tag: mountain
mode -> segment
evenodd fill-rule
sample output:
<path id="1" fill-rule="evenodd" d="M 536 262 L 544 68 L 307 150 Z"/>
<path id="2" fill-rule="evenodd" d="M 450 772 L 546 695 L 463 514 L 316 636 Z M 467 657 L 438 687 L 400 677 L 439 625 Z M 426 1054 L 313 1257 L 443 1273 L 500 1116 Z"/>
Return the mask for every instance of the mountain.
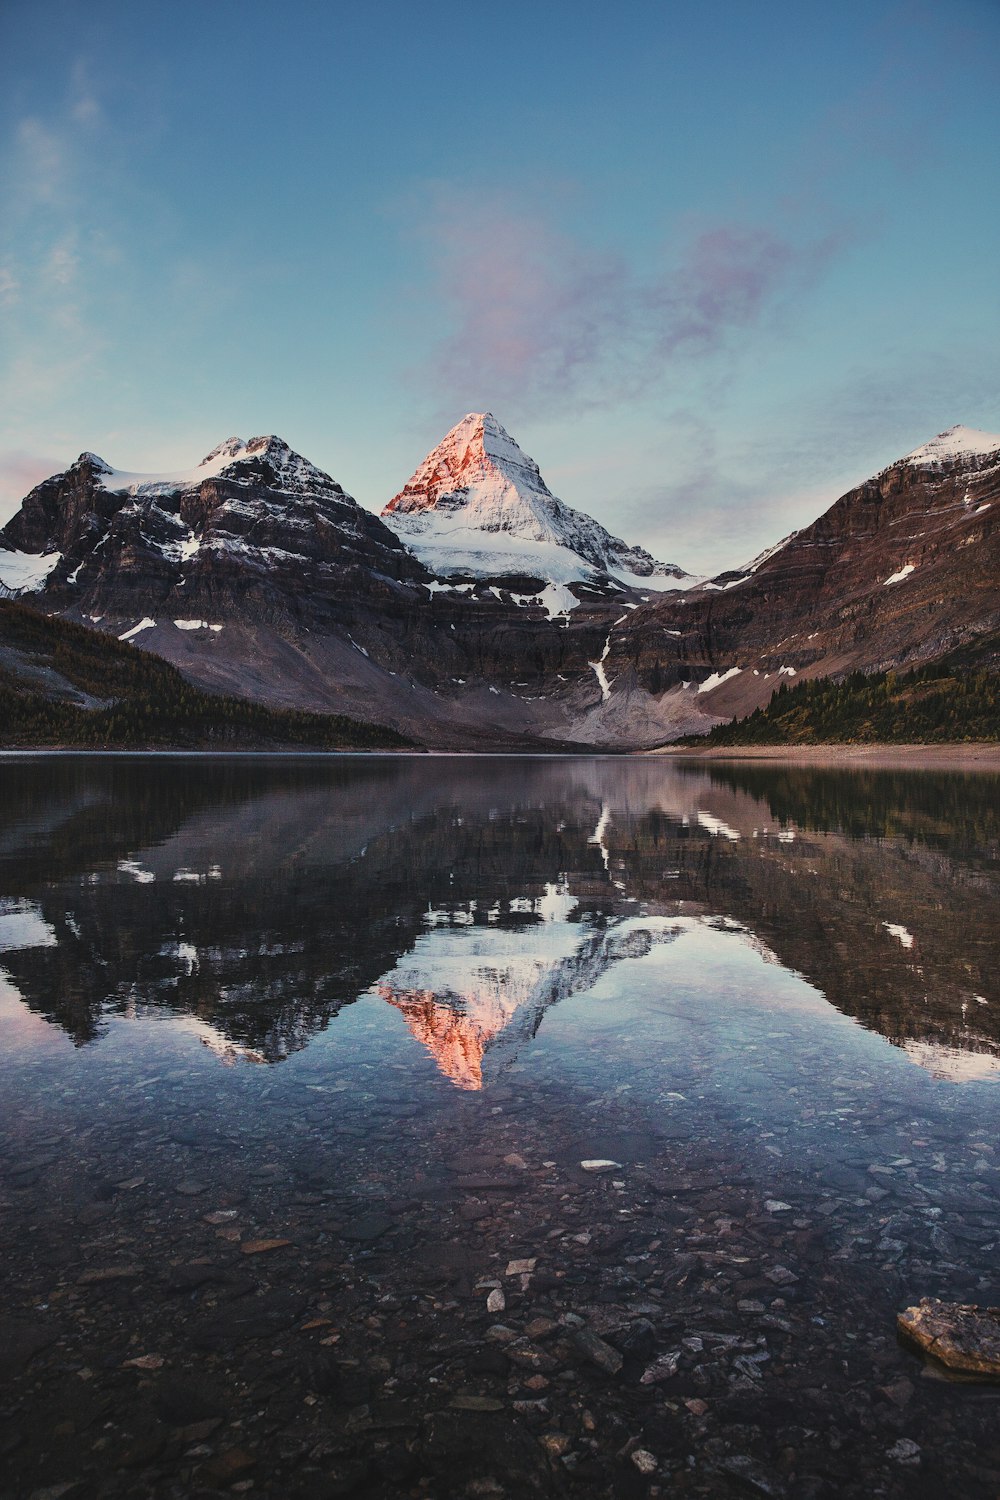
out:
<path id="1" fill-rule="evenodd" d="M 111 590 L 116 608 L 132 598 L 145 609 L 166 583 L 178 608 L 207 593 L 214 602 L 224 600 L 236 574 L 254 573 L 270 581 L 293 567 L 301 574 L 335 568 L 376 568 L 391 578 L 419 577 L 423 572 L 387 529 L 328 476 L 272 435 L 243 440 L 230 437 L 191 470 L 164 474 L 137 474 L 116 470 L 93 453 L 83 452 L 71 468 L 34 488 L 0 535 L 0 544 L 13 555 L 0 558 L 0 582 L 21 589 L 25 576 L 48 591 L 70 591 L 99 607 Z"/>
<path id="2" fill-rule="evenodd" d="M 627 545 L 590 517 L 568 506 L 551 494 L 536 463 L 526 455 L 491 413 L 467 414 L 425 458 L 403 488 L 381 512 L 384 521 L 433 574 L 450 579 L 513 578 L 546 585 L 564 608 L 574 608 L 574 596 L 563 587 L 574 582 L 588 585 L 613 583 L 647 592 L 690 587 L 696 580 L 676 565 L 659 563 L 642 547 Z"/>
<path id="3" fill-rule="evenodd" d="M 569 595 L 557 625 L 541 580 L 522 595 L 483 580 L 458 590 L 442 585 L 380 519 L 360 506 L 338 483 L 273 435 L 250 440 L 228 439 L 191 470 L 143 475 L 118 470 L 90 452 L 33 490 L 0 535 L 0 584 L 40 606 L 164 656 L 204 690 L 259 699 L 271 706 L 370 719 L 442 748 L 524 748 L 564 740 L 578 713 L 575 700 L 594 696 L 593 660 L 599 656 L 625 591 L 618 585 Z"/>
<path id="4" fill-rule="evenodd" d="M 286 708 L 374 721 L 427 745 L 445 749 L 642 748 L 701 732 L 764 704 L 781 682 L 921 666 L 942 659 L 995 668 L 1000 620 L 1000 438 L 959 427 L 941 434 L 841 497 L 817 521 L 762 553 L 745 567 L 701 580 L 622 542 L 551 494 L 534 464 L 490 414 L 471 414 L 455 427 L 378 517 L 364 509 L 334 480 L 274 436 L 226 440 L 193 469 L 167 474 L 125 474 L 89 453 L 33 490 L 0 535 L 0 583 L 45 611 L 93 627 L 167 659 L 199 688 Z"/>
<path id="5" fill-rule="evenodd" d="M 704 728 L 763 705 L 782 681 L 920 666 L 958 652 L 968 664 L 998 665 L 995 638 L 1000 622 L 1000 436 L 954 426 L 839 498 L 814 524 L 792 534 L 743 569 L 724 573 L 684 593 L 648 603 L 630 613 L 611 637 L 605 665 L 621 720 L 650 719 L 649 697 L 656 698 L 665 739 L 670 735 L 671 713 L 687 718 L 690 700 L 697 700 Z"/>

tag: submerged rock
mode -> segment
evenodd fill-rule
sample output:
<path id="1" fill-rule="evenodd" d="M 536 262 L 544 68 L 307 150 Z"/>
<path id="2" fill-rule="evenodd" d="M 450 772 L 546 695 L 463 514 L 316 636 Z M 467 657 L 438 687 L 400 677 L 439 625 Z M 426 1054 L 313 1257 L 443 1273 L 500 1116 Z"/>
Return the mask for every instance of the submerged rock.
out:
<path id="1" fill-rule="evenodd" d="M 916 1306 L 908 1308 L 897 1316 L 897 1325 L 901 1335 L 950 1369 L 985 1378 L 1000 1379 L 1000 1308 L 946 1302 L 933 1298 L 925 1298 Z"/>

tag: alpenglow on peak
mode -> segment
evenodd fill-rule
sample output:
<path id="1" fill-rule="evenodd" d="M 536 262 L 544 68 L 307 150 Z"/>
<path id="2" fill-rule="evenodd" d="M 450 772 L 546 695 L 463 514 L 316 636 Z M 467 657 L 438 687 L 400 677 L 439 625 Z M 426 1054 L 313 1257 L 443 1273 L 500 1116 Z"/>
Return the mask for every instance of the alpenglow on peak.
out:
<path id="1" fill-rule="evenodd" d="M 526 454 L 491 412 L 467 414 L 424 459 L 401 490 L 386 504 L 381 517 L 428 568 L 440 575 L 534 577 L 561 584 L 607 575 L 627 586 L 659 590 L 689 587 L 694 580 L 677 566 L 658 562 L 646 551 L 614 537 L 595 519 L 566 505 L 549 490 L 535 461 Z"/>

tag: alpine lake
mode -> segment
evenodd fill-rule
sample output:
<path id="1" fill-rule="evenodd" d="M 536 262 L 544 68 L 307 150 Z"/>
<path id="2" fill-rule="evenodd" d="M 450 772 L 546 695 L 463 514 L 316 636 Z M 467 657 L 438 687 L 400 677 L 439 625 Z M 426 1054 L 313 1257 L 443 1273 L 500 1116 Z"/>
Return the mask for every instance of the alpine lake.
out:
<path id="1" fill-rule="evenodd" d="M 4 758 L 0 807 L 0 1190 L 0 1494 L 7 1500 L 96 1500 L 105 1497 L 496 1497 L 551 1496 L 995 1497 L 1000 1490 L 1000 1386 L 950 1379 L 897 1340 L 896 1313 L 927 1296 L 986 1306 L 1000 1302 L 1000 783 L 995 775 L 635 758 L 50 756 Z"/>

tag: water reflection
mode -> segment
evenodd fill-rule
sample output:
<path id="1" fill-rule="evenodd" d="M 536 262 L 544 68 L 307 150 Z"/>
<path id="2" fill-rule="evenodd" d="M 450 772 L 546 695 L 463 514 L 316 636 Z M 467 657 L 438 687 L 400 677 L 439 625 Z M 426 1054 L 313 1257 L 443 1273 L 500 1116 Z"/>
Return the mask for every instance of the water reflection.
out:
<path id="1" fill-rule="evenodd" d="M 955 1081 L 988 1077 L 1000 1066 L 996 915 L 1000 868 L 997 777 L 621 761 L 387 760 L 268 762 L 54 760 L 5 764 L 0 830 L 0 966 L 26 1008 L 83 1046 L 97 1041 L 115 1017 L 140 1021 L 170 1013 L 224 1062 L 276 1063 L 299 1051 L 359 997 L 380 997 L 458 1089 L 487 1086 L 532 1040 L 549 1008 L 613 975 L 626 988 L 653 952 L 707 925 L 808 981 L 831 1005 L 892 1042 L 916 1065 Z"/>

